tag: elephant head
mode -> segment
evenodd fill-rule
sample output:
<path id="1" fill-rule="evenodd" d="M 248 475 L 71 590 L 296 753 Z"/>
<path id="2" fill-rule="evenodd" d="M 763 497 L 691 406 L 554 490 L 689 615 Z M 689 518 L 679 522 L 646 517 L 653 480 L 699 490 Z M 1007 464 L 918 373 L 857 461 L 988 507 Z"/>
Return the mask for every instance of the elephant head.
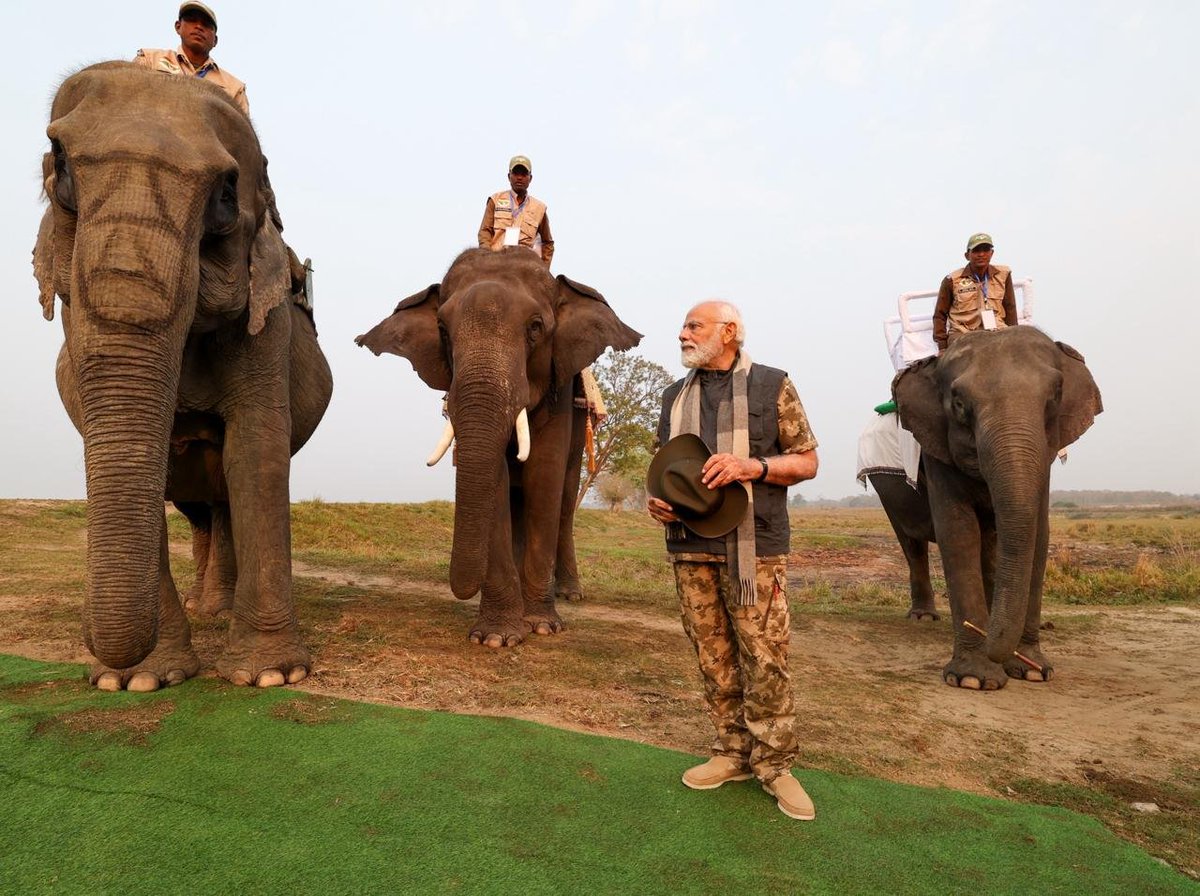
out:
<path id="1" fill-rule="evenodd" d="M 519 430 L 527 424 L 532 430 L 533 452 L 537 452 L 538 433 L 550 415 L 569 408 L 573 377 L 611 346 L 621 351 L 637 345 L 640 335 L 620 321 L 599 292 L 560 275 L 552 278 L 540 260 L 526 249 L 512 248 L 496 252 L 484 249 L 466 250 L 456 259 L 441 282 L 401 301 L 392 315 L 356 341 L 377 354 L 388 352 L 407 358 L 423 381 L 436 390 L 446 390 L 450 426 L 433 463 L 448 444 L 451 430 L 457 442 L 456 507 L 450 583 L 456 596 L 468 599 L 478 591 L 486 572 L 491 537 L 509 524 L 497 503 L 499 494 L 507 494 L 510 457 L 524 462 L 530 450 Z"/>
<path id="2" fill-rule="evenodd" d="M 997 540 L 995 581 L 986 652 L 994 663 L 1009 659 L 1023 631 L 1031 588 L 1039 590 L 1043 572 L 1050 465 L 1058 452 L 1084 434 L 1102 408 L 1100 393 L 1080 354 L 1069 346 L 1055 342 L 1034 327 L 1024 326 L 993 332 L 968 333 L 955 340 L 940 356 L 922 361 L 898 375 L 892 385 L 902 425 L 913 433 L 924 455 L 962 476 L 961 491 L 970 490 L 972 482 L 985 485 L 995 517 Z"/>
<path id="3" fill-rule="evenodd" d="M 33 255 L 44 317 L 52 319 L 56 294 L 62 301 L 66 364 L 78 390 L 69 409 L 84 439 L 89 524 L 87 601 L 84 616 L 84 642 L 102 664 L 123 669 L 142 660 L 155 645 L 159 602 L 159 556 L 168 450 L 186 342 L 190 336 L 232 326 L 251 336 L 263 329 L 268 312 L 291 293 L 288 254 L 271 213 L 272 197 L 265 175 L 265 161 L 250 122 L 221 90 L 196 79 L 172 77 L 124 63 L 103 63 L 80 71 L 63 82 L 53 101 L 42 170 L 48 204 Z"/>

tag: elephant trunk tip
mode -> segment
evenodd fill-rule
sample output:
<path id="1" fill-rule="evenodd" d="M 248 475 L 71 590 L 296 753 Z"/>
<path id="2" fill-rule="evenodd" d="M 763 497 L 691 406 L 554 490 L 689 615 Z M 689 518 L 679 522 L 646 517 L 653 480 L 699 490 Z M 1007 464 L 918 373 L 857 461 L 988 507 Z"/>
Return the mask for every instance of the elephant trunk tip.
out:
<path id="1" fill-rule="evenodd" d="M 988 657 L 992 662 L 1003 663 L 1011 658 L 1017 646 L 1021 630 L 1015 626 L 1002 625 L 994 617 L 989 624 L 989 632 L 985 647 Z"/>
<path id="2" fill-rule="evenodd" d="M 482 582 L 479 576 L 457 575 L 452 569 L 450 580 L 451 591 L 458 600 L 468 600 L 475 596 L 480 590 Z"/>
<path id="3" fill-rule="evenodd" d="M 85 646 L 101 665 L 113 669 L 126 669 L 138 665 L 148 657 L 157 644 L 158 634 L 156 628 L 146 636 L 132 636 L 122 639 L 110 639 L 96 637 L 91 626 L 85 626 L 83 641 Z"/>

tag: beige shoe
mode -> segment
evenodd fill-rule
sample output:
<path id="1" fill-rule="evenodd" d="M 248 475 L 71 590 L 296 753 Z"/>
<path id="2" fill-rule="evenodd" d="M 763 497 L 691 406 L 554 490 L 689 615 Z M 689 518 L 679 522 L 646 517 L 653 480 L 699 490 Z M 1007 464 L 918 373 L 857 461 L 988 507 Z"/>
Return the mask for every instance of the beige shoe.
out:
<path id="1" fill-rule="evenodd" d="M 753 775 L 741 760 L 719 755 L 700 765 L 688 769 L 682 776 L 682 782 L 691 789 L 700 790 L 714 789 L 727 782 L 749 780 Z"/>
<path id="2" fill-rule="evenodd" d="M 788 817 L 799 820 L 815 820 L 815 808 L 813 802 L 802 786 L 791 773 L 786 773 L 769 782 L 762 782 L 763 790 L 776 798 L 778 807 Z"/>

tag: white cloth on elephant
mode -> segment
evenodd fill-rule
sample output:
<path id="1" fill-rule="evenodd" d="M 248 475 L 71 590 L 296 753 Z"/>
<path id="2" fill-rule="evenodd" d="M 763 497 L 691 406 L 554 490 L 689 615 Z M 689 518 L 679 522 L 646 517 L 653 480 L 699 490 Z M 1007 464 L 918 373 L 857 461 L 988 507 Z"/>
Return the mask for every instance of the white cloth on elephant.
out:
<path id="1" fill-rule="evenodd" d="M 920 459 L 920 447 L 911 433 L 900 425 L 898 413 L 875 414 L 858 439 L 857 479 L 865 488 L 867 475 L 874 473 L 904 475 L 909 485 L 916 488 Z"/>

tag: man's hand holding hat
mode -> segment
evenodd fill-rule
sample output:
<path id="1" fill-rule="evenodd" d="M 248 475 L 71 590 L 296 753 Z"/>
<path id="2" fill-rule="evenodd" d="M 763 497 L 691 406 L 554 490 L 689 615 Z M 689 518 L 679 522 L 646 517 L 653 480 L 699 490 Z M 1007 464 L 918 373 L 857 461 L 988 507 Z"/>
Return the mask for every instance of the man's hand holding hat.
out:
<path id="1" fill-rule="evenodd" d="M 710 538 L 723 536 L 737 527 L 745 515 L 748 505 L 748 493 L 743 485 L 741 471 L 742 461 L 728 454 L 713 455 L 699 437 L 689 433 L 672 438 L 653 458 L 647 475 L 648 511 L 653 518 L 663 523 L 680 522 L 699 535 Z M 755 470 L 761 469 L 759 461 L 751 461 Z"/>

